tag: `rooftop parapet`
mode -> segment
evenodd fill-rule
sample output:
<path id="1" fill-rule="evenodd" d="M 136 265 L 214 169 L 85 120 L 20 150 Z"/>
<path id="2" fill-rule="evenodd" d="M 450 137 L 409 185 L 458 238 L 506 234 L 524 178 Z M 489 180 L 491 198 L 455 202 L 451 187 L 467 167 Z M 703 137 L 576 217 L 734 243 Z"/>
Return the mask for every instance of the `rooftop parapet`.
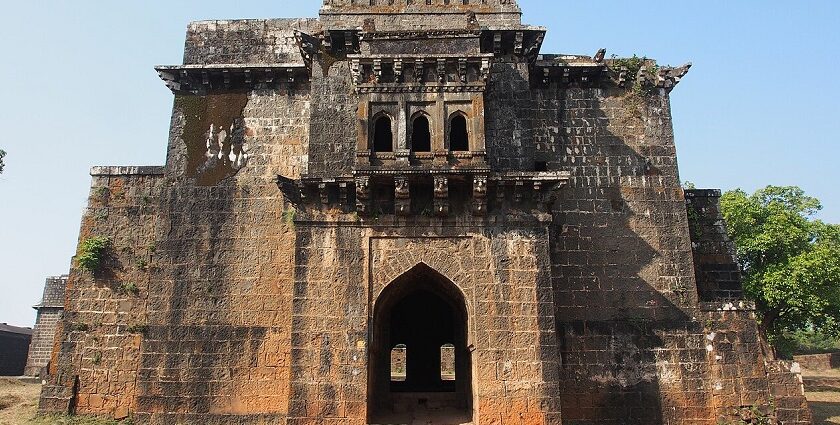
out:
<path id="1" fill-rule="evenodd" d="M 321 18 L 327 29 L 366 27 L 369 31 L 371 26 L 395 29 L 454 29 L 472 27 L 487 27 L 492 26 L 517 27 L 521 26 L 521 10 L 514 0 L 324 0 L 324 4 L 320 12 Z"/>

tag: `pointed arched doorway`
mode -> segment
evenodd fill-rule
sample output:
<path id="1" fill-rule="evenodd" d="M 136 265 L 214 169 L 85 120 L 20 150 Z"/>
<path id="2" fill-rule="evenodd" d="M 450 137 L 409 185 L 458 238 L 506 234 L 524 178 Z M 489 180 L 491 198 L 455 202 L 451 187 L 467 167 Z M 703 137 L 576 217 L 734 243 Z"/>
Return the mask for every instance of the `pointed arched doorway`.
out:
<path id="1" fill-rule="evenodd" d="M 471 361 L 468 346 L 468 316 L 463 294 L 452 282 L 425 264 L 420 264 L 387 286 L 375 302 L 371 331 L 371 349 L 369 361 L 369 394 L 368 399 L 369 423 L 409 423 L 419 420 L 446 421 L 441 423 L 466 423 L 472 421 Z"/>

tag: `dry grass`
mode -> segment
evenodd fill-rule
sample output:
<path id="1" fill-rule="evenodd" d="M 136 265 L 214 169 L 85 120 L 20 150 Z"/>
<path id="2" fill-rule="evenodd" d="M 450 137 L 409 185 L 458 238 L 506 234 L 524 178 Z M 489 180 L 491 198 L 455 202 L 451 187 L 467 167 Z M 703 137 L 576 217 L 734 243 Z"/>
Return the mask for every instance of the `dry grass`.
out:
<path id="1" fill-rule="evenodd" d="M 41 385 L 23 383 L 15 379 L 5 378 L 0 378 L 0 425 L 108 425 L 117 424 L 117 422 L 93 418 L 57 416 L 37 416 L 37 408 Z M 127 421 L 121 424 L 126 425 Z"/>
<path id="2" fill-rule="evenodd" d="M 17 425 L 26 424 L 30 418 L 35 416 L 37 409 L 38 398 L 41 386 L 36 384 L 24 384 L 14 379 L 4 378 L 0 378 L 0 425 Z"/>
<path id="3" fill-rule="evenodd" d="M 819 371 L 814 371 L 803 369 L 802 371 L 802 375 L 808 377 L 821 377 L 836 378 L 840 378 L 840 369 L 836 369 Z"/>

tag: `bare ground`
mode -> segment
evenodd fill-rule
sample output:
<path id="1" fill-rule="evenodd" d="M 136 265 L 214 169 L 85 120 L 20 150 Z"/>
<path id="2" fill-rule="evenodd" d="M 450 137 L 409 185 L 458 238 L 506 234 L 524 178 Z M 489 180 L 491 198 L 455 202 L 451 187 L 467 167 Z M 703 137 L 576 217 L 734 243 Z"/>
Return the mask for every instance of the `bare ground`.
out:
<path id="1" fill-rule="evenodd" d="M 840 393 L 834 392 L 822 392 L 818 393 L 806 393 L 814 416 L 814 425 L 829 425 L 840 424 Z"/>
<path id="2" fill-rule="evenodd" d="M 37 416 L 37 408 L 41 385 L 24 383 L 12 378 L 0 378 L 0 425 L 115 425 L 117 422 L 93 418 L 57 416 L 43 417 Z M 122 425 L 129 425 L 124 421 Z"/>
<path id="3" fill-rule="evenodd" d="M 24 384 L 14 379 L 0 378 L 0 425 L 102 425 L 115 424 L 115 422 L 88 418 L 78 418 L 56 417 L 42 418 L 36 417 L 38 398 L 41 386 L 36 384 Z M 840 392 L 820 392 L 807 394 L 814 416 L 814 425 L 840 425 Z"/>
<path id="4" fill-rule="evenodd" d="M 0 425 L 14 425 L 27 424 L 30 419 L 34 417 L 37 411 L 37 404 L 41 386 L 36 384 L 24 384 L 14 379 L 6 378 L 0 378 Z"/>

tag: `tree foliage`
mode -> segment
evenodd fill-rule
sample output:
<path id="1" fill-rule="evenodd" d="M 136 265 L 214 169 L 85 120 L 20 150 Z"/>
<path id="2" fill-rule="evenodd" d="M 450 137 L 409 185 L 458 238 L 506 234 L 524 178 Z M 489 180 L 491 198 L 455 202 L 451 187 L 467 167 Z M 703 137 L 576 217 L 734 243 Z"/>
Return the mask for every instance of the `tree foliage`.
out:
<path id="1" fill-rule="evenodd" d="M 2 173 L 4 168 L 4 164 L 3 159 L 5 158 L 6 154 L 6 153 L 4 150 L 0 149 L 0 174 Z"/>
<path id="2" fill-rule="evenodd" d="M 747 295 L 756 301 L 763 329 L 771 340 L 779 340 L 784 334 L 807 329 L 834 337 L 840 336 L 840 226 L 816 220 L 814 216 L 822 208 L 818 199 L 807 196 L 801 188 L 769 186 L 750 195 L 740 190 L 727 192 L 721 199 L 722 211 L 728 225 L 730 235 L 736 244 L 741 265 L 744 271 L 744 288 Z"/>

